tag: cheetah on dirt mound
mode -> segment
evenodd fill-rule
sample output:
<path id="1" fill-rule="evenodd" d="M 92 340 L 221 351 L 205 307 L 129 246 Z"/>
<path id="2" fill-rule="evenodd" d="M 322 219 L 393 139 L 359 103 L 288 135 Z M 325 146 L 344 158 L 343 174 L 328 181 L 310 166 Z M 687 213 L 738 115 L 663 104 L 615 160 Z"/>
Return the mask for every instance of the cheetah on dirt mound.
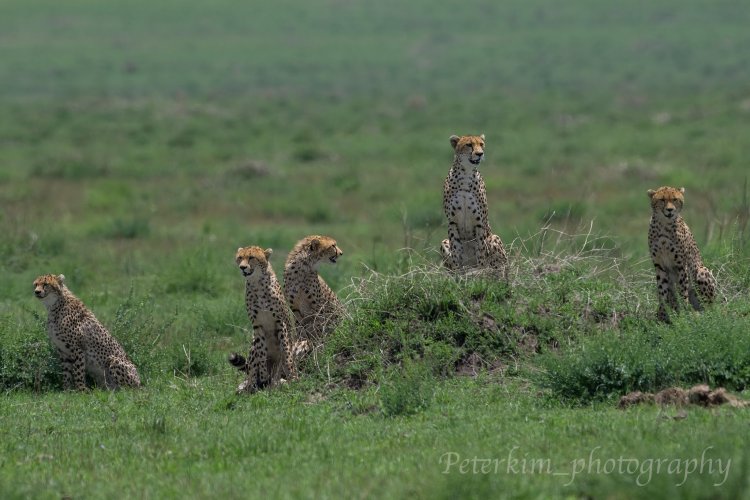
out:
<path id="1" fill-rule="evenodd" d="M 713 302 L 716 292 L 716 281 L 710 270 L 704 266 L 698 247 L 690 230 L 681 215 L 684 199 L 684 188 L 661 187 L 656 190 L 648 190 L 652 210 L 652 214 L 648 235 L 649 250 L 655 268 L 659 297 L 658 320 L 669 322 L 667 305 L 677 312 L 681 303 L 689 302 L 696 311 L 702 309 L 698 294 L 707 303 Z M 676 294 L 679 293 L 680 302 Z"/>
<path id="2" fill-rule="evenodd" d="M 116 389 L 120 387 L 140 387 L 140 379 L 136 368 L 127 356 L 123 348 L 94 315 L 65 285 L 64 276 L 47 274 L 38 277 L 33 283 L 35 296 L 43 303 L 48 312 L 47 331 L 52 344 L 56 348 L 63 370 L 63 384 L 65 389 L 86 390 L 85 377 L 86 373 L 93 377 L 98 386 L 109 389 Z"/>
<path id="3" fill-rule="evenodd" d="M 457 271 L 477 269 L 498 272 L 507 278 L 508 257 L 504 246 L 499 236 L 493 234 L 488 221 L 488 211 L 486 187 L 479 171 L 479 165 L 484 155 L 485 136 L 460 136 L 452 135 L 450 141 L 455 153 L 452 167 L 444 183 L 443 209 L 448 220 L 448 238 L 441 243 L 441 252 L 444 264 L 448 269 Z"/>
<path id="4" fill-rule="evenodd" d="M 236 353 L 229 355 L 229 363 L 247 374 L 247 378 L 237 389 L 238 393 L 256 391 L 280 382 L 282 373 L 289 380 L 295 380 L 297 376 L 292 345 L 294 338 L 294 324 L 284 298 L 278 281 L 268 259 L 272 252 L 271 248 L 264 250 L 256 245 L 237 249 L 235 260 L 246 282 L 245 299 L 248 316 L 253 326 L 253 340 L 248 359 Z"/>
<path id="5" fill-rule="evenodd" d="M 326 236 L 312 235 L 304 238 L 297 243 L 287 257 L 284 273 L 284 290 L 287 301 L 293 312 L 299 337 L 298 354 L 304 354 L 320 343 L 336 327 L 344 312 L 343 306 L 336 295 L 318 273 L 319 264 L 326 262 L 336 264 L 337 260 L 343 253 L 335 240 Z"/>

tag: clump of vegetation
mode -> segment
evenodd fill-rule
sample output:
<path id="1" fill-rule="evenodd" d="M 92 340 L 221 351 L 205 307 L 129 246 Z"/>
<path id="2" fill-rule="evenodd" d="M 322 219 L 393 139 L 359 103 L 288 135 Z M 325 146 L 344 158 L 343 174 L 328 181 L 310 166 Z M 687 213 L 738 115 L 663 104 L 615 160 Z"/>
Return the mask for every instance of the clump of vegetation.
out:
<path id="1" fill-rule="evenodd" d="M 542 383 L 564 398 L 580 402 L 616 397 L 631 391 L 655 392 L 673 385 L 689 386 L 700 383 L 741 391 L 750 386 L 750 338 L 747 334 L 750 324 L 749 310 L 735 311 L 730 315 L 723 308 L 707 310 L 703 315 L 687 312 L 677 317 L 672 325 L 665 326 L 641 319 L 628 322 L 624 328 L 586 339 L 559 352 L 546 355 L 541 361 L 545 371 L 542 377 Z"/>
<path id="2" fill-rule="evenodd" d="M 133 287 L 131 287 L 126 299 L 117 308 L 110 326 L 110 331 L 121 344 L 130 358 L 139 370 L 143 382 L 156 375 L 168 365 L 170 360 L 164 352 L 163 343 L 165 334 L 173 319 L 169 317 L 162 321 L 156 312 L 157 310 L 151 297 L 136 295 Z"/>
<path id="3" fill-rule="evenodd" d="M 429 367 L 425 363 L 406 361 L 403 366 L 389 370 L 385 381 L 380 390 L 382 408 L 385 416 L 396 416 L 413 414 L 428 407 L 433 399 L 435 380 Z"/>
<path id="4" fill-rule="evenodd" d="M 0 389 L 7 390 L 28 389 L 38 391 L 50 389 L 61 386 L 61 371 L 57 357 L 48 340 L 45 328 L 46 316 L 33 311 L 22 316 L 7 314 L 0 315 L 0 332 L 2 332 L 2 342 L 0 342 Z"/>

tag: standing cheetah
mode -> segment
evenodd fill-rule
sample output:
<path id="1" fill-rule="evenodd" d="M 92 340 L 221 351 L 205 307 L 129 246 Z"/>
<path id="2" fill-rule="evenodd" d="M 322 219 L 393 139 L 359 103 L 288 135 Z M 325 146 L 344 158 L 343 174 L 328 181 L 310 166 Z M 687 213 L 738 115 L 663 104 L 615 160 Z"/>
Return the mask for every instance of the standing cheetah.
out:
<path id="1" fill-rule="evenodd" d="M 449 223 L 448 238 L 441 243 L 441 251 L 445 267 L 454 270 L 478 268 L 498 271 L 507 278 L 508 257 L 500 237 L 492 233 L 488 220 L 488 211 L 486 187 L 478 168 L 484 154 L 485 136 L 460 136 L 452 135 L 450 141 L 455 153 L 452 167 L 444 183 L 443 208 Z"/>
<path id="2" fill-rule="evenodd" d="M 47 331 L 52 344 L 56 349 L 63 368 L 63 383 L 66 390 L 72 389 L 85 390 L 85 373 L 89 373 L 99 386 L 109 389 L 116 389 L 122 386 L 131 387 L 140 387 L 140 379 L 136 368 L 128 358 L 124 350 L 118 342 L 76 296 L 67 287 L 64 282 L 64 276 L 47 274 L 38 277 L 33 283 L 35 296 L 44 304 L 48 312 Z"/>
<path id="3" fill-rule="evenodd" d="M 271 248 L 264 250 L 256 245 L 237 249 L 236 261 L 246 281 L 245 298 L 248 316 L 253 326 L 253 340 L 248 360 L 235 352 L 229 356 L 230 364 L 247 373 L 247 379 L 238 387 L 237 392 L 253 392 L 281 381 L 281 370 L 288 381 L 297 378 L 292 347 L 294 332 L 293 320 L 286 304 L 278 281 L 268 259 L 272 252 Z"/>
<path id="4" fill-rule="evenodd" d="M 651 202 L 652 214 L 648 236 L 649 247 L 652 260 L 656 270 L 656 278 L 659 296 L 658 320 L 669 322 L 666 306 L 676 311 L 679 307 L 675 287 L 676 285 L 682 304 L 687 300 L 695 310 L 702 310 L 701 304 L 696 294 L 696 290 L 707 303 L 714 301 L 716 290 L 716 281 L 709 269 L 704 266 L 697 245 L 689 228 L 680 214 L 684 200 L 684 188 L 661 187 L 656 190 L 647 190 Z"/>
<path id="5" fill-rule="evenodd" d="M 329 332 L 335 328 L 343 313 L 343 307 L 336 295 L 318 273 L 317 269 L 321 262 L 330 262 L 334 264 L 343 253 L 335 240 L 327 236 L 311 235 L 299 241 L 288 255 L 284 272 L 284 287 L 285 295 L 294 315 L 299 339 L 300 355 L 310 350 L 314 344 L 321 342 Z"/>

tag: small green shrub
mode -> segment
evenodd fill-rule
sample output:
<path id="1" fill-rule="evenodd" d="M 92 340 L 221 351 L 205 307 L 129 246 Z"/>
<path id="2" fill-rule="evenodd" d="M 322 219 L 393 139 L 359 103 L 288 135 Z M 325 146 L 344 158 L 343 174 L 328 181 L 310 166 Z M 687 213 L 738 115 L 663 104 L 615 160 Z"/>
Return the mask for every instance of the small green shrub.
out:
<path id="1" fill-rule="evenodd" d="M 162 344 L 166 332 L 174 319 L 159 312 L 149 296 L 137 297 L 132 286 L 127 297 L 117 308 L 114 319 L 109 326 L 110 331 L 121 344 L 130 358 L 139 370 L 142 381 L 164 370 L 169 363 L 169 359 L 165 353 Z"/>
<path id="2" fill-rule="evenodd" d="M 178 346 L 172 346 L 169 367 L 175 375 L 186 378 L 198 377 L 213 373 L 218 363 L 214 359 L 208 345 L 204 342 L 194 342 L 189 344 L 182 344 Z"/>
<path id="3" fill-rule="evenodd" d="M 3 314 L 0 318 L 0 389 L 5 390 L 25 389 L 38 391 L 61 387 L 61 371 L 57 357 L 47 337 L 45 326 L 45 317 L 35 312 L 28 314 Z"/>
<path id="4" fill-rule="evenodd" d="M 433 398 L 435 382 L 430 367 L 420 362 L 405 360 L 402 366 L 391 368 L 384 383 L 381 387 L 381 402 L 384 414 L 388 416 L 395 416 L 410 415 L 427 408 L 431 403 Z"/>

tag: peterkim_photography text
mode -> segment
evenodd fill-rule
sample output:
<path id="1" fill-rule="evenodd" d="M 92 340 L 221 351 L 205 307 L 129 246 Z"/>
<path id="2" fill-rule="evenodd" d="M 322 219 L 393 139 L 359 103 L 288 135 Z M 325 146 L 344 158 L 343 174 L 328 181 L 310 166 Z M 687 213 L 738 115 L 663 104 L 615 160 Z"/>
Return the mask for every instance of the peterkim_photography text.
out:
<path id="1" fill-rule="evenodd" d="M 720 458 L 711 455 L 712 446 L 705 447 L 699 456 L 689 457 L 656 457 L 644 458 L 604 455 L 601 445 L 591 449 L 587 456 L 573 459 L 554 468 L 551 458 L 529 458 L 528 454 L 521 451 L 519 446 L 513 446 L 504 457 L 463 456 L 459 453 L 452 451 L 445 452 L 438 458 L 443 474 L 468 474 L 547 475 L 560 477 L 566 481 L 565 486 L 569 486 L 579 477 L 585 475 L 611 475 L 616 474 L 634 476 L 637 486 L 647 486 L 655 476 L 662 475 L 675 476 L 675 486 L 684 486 L 690 477 L 708 475 L 714 478 L 713 486 L 720 487 L 727 481 L 732 462 L 731 458 Z"/>

